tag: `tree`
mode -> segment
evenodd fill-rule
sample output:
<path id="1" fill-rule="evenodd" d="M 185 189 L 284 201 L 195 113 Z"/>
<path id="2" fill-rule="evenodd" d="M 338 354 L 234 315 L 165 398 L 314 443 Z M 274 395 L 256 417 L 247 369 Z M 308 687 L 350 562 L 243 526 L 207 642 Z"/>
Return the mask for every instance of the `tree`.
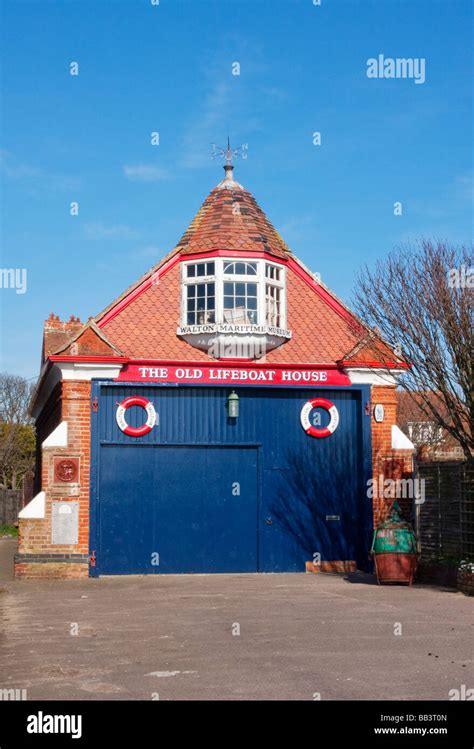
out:
<path id="1" fill-rule="evenodd" d="M 28 405 L 32 390 L 31 386 L 24 378 L 6 373 L 0 373 L 0 487 L 10 489 L 17 489 L 24 475 L 33 467 L 35 458 L 35 434 L 31 419 L 28 414 Z"/>
<path id="2" fill-rule="evenodd" d="M 366 265 L 358 276 L 354 299 L 354 305 L 361 319 L 373 332 L 371 345 L 378 350 L 380 360 L 390 370 L 385 341 L 410 365 L 400 380 L 400 386 L 409 394 L 426 417 L 451 435 L 460 445 L 467 460 L 472 462 L 474 458 L 474 346 L 473 323 L 474 279 L 472 268 L 472 247 L 453 245 L 443 241 L 434 242 L 423 239 L 414 245 L 402 246 L 396 249 L 385 259 L 377 262 L 372 271 Z"/>
<path id="3" fill-rule="evenodd" d="M 35 458 L 35 448 L 36 440 L 34 428 L 30 425 L 0 423 L 0 487 L 14 490 L 20 488 L 22 478 L 34 466 Z"/>

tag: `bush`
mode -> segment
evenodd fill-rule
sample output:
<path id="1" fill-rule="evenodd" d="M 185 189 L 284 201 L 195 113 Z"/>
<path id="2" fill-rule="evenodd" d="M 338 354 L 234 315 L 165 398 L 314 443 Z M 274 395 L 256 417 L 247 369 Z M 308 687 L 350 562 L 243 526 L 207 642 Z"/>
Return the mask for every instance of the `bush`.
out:
<path id="1" fill-rule="evenodd" d="M 14 526 L 8 525 L 0 525 L 0 538 L 3 537 L 8 536 L 17 537 L 18 535 L 18 528 Z"/>

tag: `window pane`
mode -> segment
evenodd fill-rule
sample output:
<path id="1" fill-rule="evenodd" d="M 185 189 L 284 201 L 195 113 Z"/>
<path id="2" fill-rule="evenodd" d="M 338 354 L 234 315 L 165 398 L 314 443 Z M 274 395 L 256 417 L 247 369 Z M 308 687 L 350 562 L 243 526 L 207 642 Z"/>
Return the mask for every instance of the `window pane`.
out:
<path id="1" fill-rule="evenodd" d="M 234 284 L 229 282 L 225 282 L 227 283 L 224 283 L 224 294 L 227 295 L 232 295 L 234 292 Z"/>
<path id="2" fill-rule="evenodd" d="M 266 284 L 266 320 L 267 324 L 279 327 L 281 322 L 280 311 L 280 289 L 270 284 Z"/>
<path id="3" fill-rule="evenodd" d="M 251 283 L 247 284 L 246 283 L 247 289 L 247 295 L 250 296 L 257 296 L 257 284 Z"/>
<path id="4" fill-rule="evenodd" d="M 234 305 L 234 301 L 233 297 L 229 296 L 225 296 L 224 299 L 224 308 L 227 309 L 232 309 Z"/>
<path id="5" fill-rule="evenodd" d="M 245 290 L 246 284 L 244 283 L 236 283 L 235 286 L 235 293 L 238 295 L 245 295 Z"/>
<path id="6" fill-rule="evenodd" d="M 207 264 L 206 275 L 214 275 L 215 273 L 215 266 L 214 262 L 210 262 L 208 263 Z"/>
<path id="7" fill-rule="evenodd" d="M 266 278 L 274 280 L 279 281 L 280 277 L 281 269 L 275 266 L 267 264 L 266 267 Z"/>
<path id="8" fill-rule="evenodd" d="M 236 274 L 241 275 L 257 275 L 257 263 L 241 262 L 228 262 L 224 264 L 224 273 L 232 275 Z"/>
<path id="9" fill-rule="evenodd" d="M 204 276 L 205 274 L 205 264 L 198 264 L 197 267 L 197 276 Z"/>
<path id="10" fill-rule="evenodd" d="M 215 322 L 215 283 L 201 283 L 199 284 L 190 284 L 187 288 L 187 309 L 186 318 L 188 324 L 196 324 L 201 325 Z M 207 264 L 199 264 L 202 266 Z"/>
<path id="11" fill-rule="evenodd" d="M 187 277 L 194 277 L 195 275 L 196 270 L 196 266 L 194 265 L 191 265 L 187 266 Z"/>

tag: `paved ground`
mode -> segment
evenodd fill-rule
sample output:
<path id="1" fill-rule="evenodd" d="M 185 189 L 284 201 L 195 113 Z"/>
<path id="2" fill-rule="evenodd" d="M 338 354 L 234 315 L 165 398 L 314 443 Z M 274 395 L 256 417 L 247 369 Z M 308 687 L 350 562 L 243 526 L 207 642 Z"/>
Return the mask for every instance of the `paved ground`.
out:
<path id="1" fill-rule="evenodd" d="M 448 699 L 449 689 L 474 686 L 474 601 L 454 591 L 425 587 L 378 587 L 369 575 L 348 576 L 299 574 L 261 575 L 242 574 L 199 576 L 114 577 L 78 581 L 18 582 L 4 580 L 0 585 L 0 687 L 27 688 L 28 699 L 151 699 L 158 694 L 160 699 L 313 699 L 316 692 L 324 699 Z M 0 558 L 9 563 L 15 543 L 0 540 Z M 397 623 L 401 623 L 402 635 L 394 635 Z"/>

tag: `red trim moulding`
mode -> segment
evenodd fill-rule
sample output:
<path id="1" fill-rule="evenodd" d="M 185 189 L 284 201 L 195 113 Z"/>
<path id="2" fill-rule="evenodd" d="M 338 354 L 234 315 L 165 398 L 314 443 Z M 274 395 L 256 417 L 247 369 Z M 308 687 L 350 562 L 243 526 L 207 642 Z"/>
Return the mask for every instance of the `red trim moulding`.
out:
<path id="1" fill-rule="evenodd" d="M 102 328 L 138 296 L 150 287 L 154 278 L 160 279 L 179 262 L 189 261 L 195 259 L 223 256 L 239 257 L 273 258 L 271 259 L 291 269 L 335 311 L 341 317 L 347 322 L 363 329 L 354 316 L 336 299 L 313 279 L 306 270 L 299 265 L 293 258 L 282 258 L 273 254 L 269 251 L 264 252 L 239 250 L 224 250 L 214 249 L 209 251 L 193 253 L 183 255 L 179 253 L 149 276 L 138 286 L 106 313 L 97 323 L 98 327 Z"/>
<path id="2" fill-rule="evenodd" d="M 234 367 L 238 366 L 244 369 L 291 369 L 295 370 L 304 369 L 321 370 L 334 369 L 338 369 L 342 371 L 342 367 L 334 362 L 330 363 L 274 363 L 263 363 L 239 359 L 221 359 L 201 361 L 197 360 L 190 361 L 176 360 L 169 360 L 135 359 L 129 358 L 126 362 L 131 365 L 160 366 L 198 367 L 203 368 L 230 367 Z"/>
<path id="3" fill-rule="evenodd" d="M 98 356 L 84 356 L 50 355 L 47 360 L 53 363 L 108 363 L 120 365 L 124 364 L 152 366 L 156 367 L 163 366 L 196 367 L 206 368 L 225 367 L 239 367 L 245 369 L 271 369 L 300 370 L 304 369 L 321 370 L 327 370 L 332 369 L 342 371 L 347 368 L 383 369 L 387 368 L 409 368 L 411 364 L 403 362 L 389 362 L 385 363 L 374 361 L 341 361 L 337 363 L 262 363 L 247 359 L 217 359 L 212 361 L 186 360 L 174 360 L 132 359 L 128 357 Z"/>

